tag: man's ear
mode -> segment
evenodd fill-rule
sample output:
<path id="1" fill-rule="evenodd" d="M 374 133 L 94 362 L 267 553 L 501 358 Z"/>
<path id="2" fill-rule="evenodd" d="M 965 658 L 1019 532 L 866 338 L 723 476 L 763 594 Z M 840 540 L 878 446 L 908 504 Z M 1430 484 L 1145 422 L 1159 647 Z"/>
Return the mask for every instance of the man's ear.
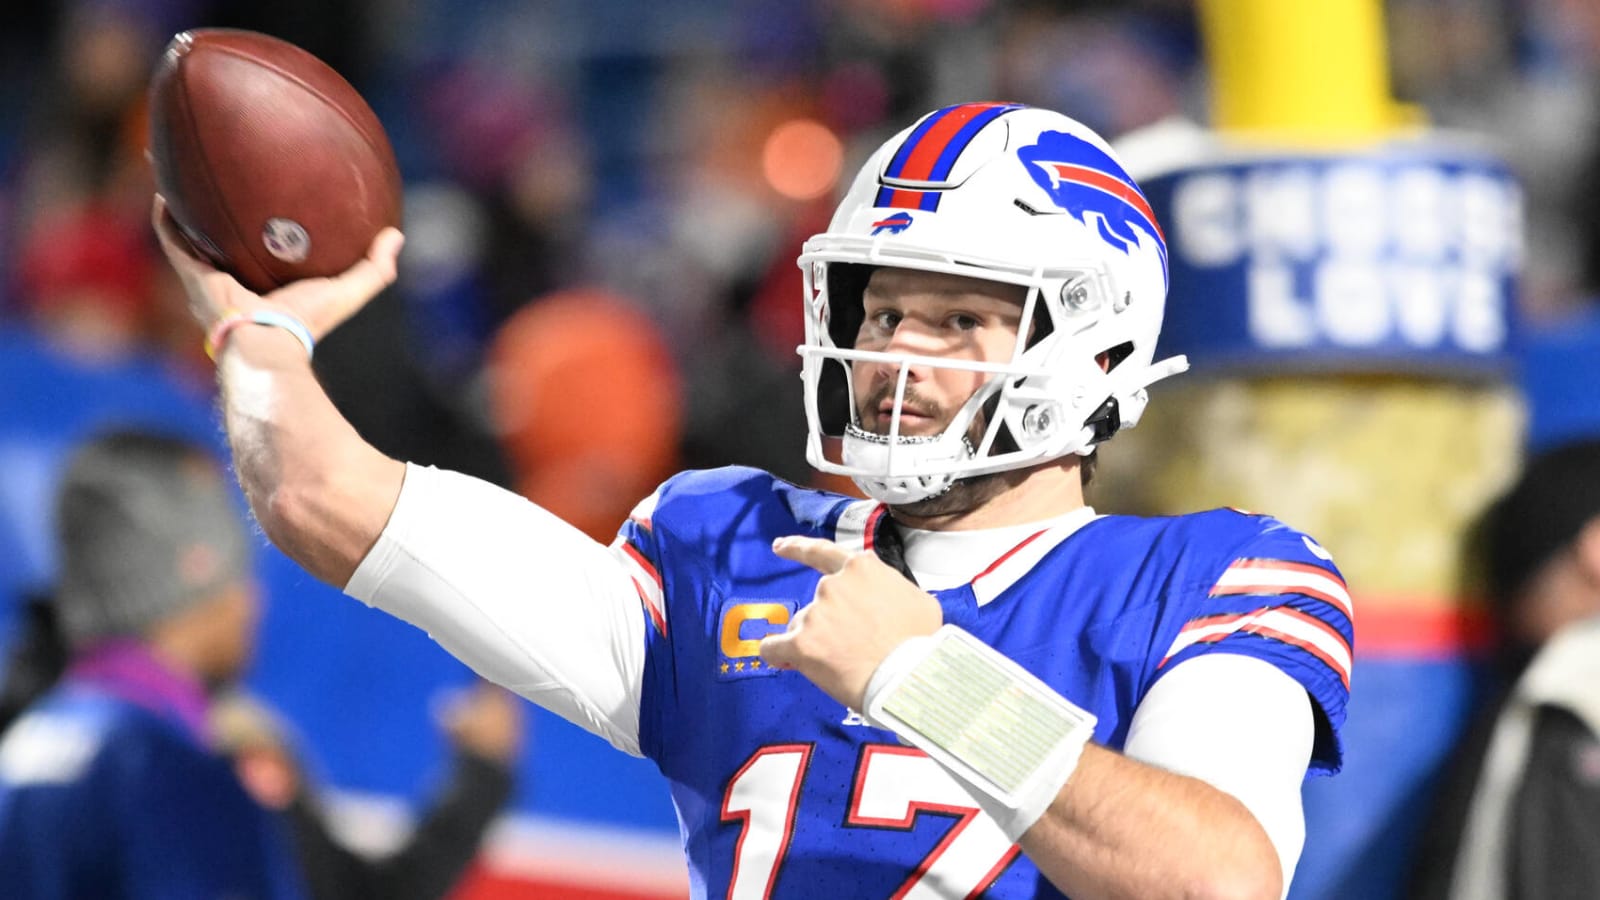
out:
<path id="1" fill-rule="evenodd" d="M 1573 548 L 1580 567 L 1589 583 L 1600 587 L 1600 516 L 1594 516 L 1583 526 L 1573 544 Z"/>

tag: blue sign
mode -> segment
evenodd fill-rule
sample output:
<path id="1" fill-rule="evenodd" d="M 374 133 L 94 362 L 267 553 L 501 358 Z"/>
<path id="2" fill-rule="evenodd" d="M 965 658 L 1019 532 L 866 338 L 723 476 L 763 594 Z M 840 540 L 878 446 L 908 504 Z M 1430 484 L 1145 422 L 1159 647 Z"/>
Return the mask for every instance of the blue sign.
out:
<path id="1" fill-rule="evenodd" d="M 1159 354 L 1188 353 L 1198 370 L 1409 372 L 1446 375 L 1499 373 L 1507 364 L 1522 249 L 1521 191 L 1505 165 L 1489 155 L 1436 143 L 1392 144 L 1355 153 L 1241 156 L 1204 162 L 1143 180 L 1143 191 L 1166 231 L 1171 281 Z"/>

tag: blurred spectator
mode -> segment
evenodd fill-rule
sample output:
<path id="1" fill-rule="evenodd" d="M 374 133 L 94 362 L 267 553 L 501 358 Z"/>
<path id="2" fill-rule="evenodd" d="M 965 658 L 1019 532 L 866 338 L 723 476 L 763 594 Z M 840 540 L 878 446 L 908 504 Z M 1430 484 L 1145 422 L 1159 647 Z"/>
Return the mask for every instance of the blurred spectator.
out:
<path id="1" fill-rule="evenodd" d="M 517 491 L 596 539 L 608 544 L 634 505 L 676 468 L 683 402 L 677 368 L 656 324 L 624 299 L 599 290 L 574 290 L 537 299 L 513 316 L 494 339 L 488 351 L 490 406 L 514 470 Z"/>
<path id="2" fill-rule="evenodd" d="M 250 550 L 234 496 L 212 456 L 195 445 L 149 433 L 121 432 L 95 439 L 76 452 L 59 493 L 58 535 L 62 564 L 54 608 L 72 654 L 62 681 L 25 710 L 0 739 L 0 882 L 9 898 L 177 897 L 295 898 L 304 895 L 289 843 L 280 823 L 246 795 L 227 760 L 211 748 L 206 718 L 208 689 L 234 680 L 251 660 L 259 609 L 249 574 Z"/>
<path id="3" fill-rule="evenodd" d="M 67 586 L 57 598 L 41 597 L 29 600 L 0 685 L 0 732 L 32 709 L 57 710 L 39 698 L 66 676 L 56 694 L 79 698 L 68 713 L 79 711 L 83 694 L 100 690 L 163 714 L 168 700 L 209 761 L 214 748 L 232 760 L 244 787 L 263 807 L 285 813 L 301 871 L 313 898 L 436 898 L 445 896 L 473 860 L 488 824 L 510 799 L 525 717 L 519 700 L 499 688 L 481 683 L 452 697 L 439 719 L 454 748 L 450 772 L 405 848 L 372 861 L 347 849 L 330 831 L 279 717 L 232 682 L 249 657 L 241 629 L 254 630 L 254 617 L 224 616 L 200 598 L 192 611 L 173 600 L 174 614 L 195 617 L 191 626 L 154 623 L 146 631 L 177 635 L 134 647 L 124 638 L 88 638 L 91 649 L 74 651 L 67 636 L 122 628 L 117 609 L 105 604 L 88 614 L 78 610 L 83 590 Z M 108 520 L 95 540 L 134 556 L 159 550 L 151 559 L 176 559 L 181 566 L 210 555 L 211 546 L 196 542 L 169 552 L 173 531 L 214 529 L 218 560 L 226 559 L 230 579 L 247 579 L 247 559 L 224 546 L 237 539 L 241 553 L 245 540 L 235 507 L 199 508 L 206 503 L 228 504 L 227 496 L 157 500 L 120 486 L 115 474 L 88 472 L 81 460 L 70 469 L 63 486 L 62 528 L 85 533 L 84 516 L 101 514 Z M 104 448 L 96 465 L 129 466 L 128 479 L 153 478 L 131 454 L 188 454 L 170 463 L 194 466 L 207 478 L 208 452 L 175 440 L 128 432 L 102 438 L 85 454 Z M 7 847 L 16 845 L 13 816 L 37 814 L 32 806 L 7 805 L 8 782 L 40 727 L 19 725 L 20 750 L 0 749 L 0 879 L 12 872 Z M 142 602 L 161 575 L 149 573 L 129 592 L 116 595 L 123 605 L 150 611 L 123 618 L 129 622 L 162 613 L 158 601 Z M 181 673 L 165 673 L 168 642 L 195 647 L 203 663 Z M 102 566 L 96 598 L 123 573 L 138 567 L 120 553 L 90 564 Z M 63 565 L 83 567 L 88 538 L 62 543 Z M 155 778 L 138 796 L 159 809 L 162 792 L 174 790 L 172 781 Z M 195 689 L 224 688 L 215 698 L 188 696 L 179 681 L 187 674 L 203 675 Z M 128 775 L 143 775 L 140 756 L 155 751 L 134 741 Z M 103 742 L 108 748 L 132 726 L 108 727 Z M 154 896 L 168 896 L 183 884 L 166 882 Z M 170 764 L 176 772 L 192 762 L 182 755 Z M 230 581 L 224 591 L 248 590 L 243 581 Z M 5 896 L 58 896 L 41 886 L 38 893 Z M 234 522 L 206 518 L 205 513 L 233 516 Z M 138 526 L 152 532 L 147 535 L 123 534 Z M 171 699 L 162 695 L 166 681 L 173 682 Z M 172 486 L 152 481 L 149 491 Z M 204 616 L 216 620 L 205 633 Z"/>
<path id="4" fill-rule="evenodd" d="M 30 706 L 59 681 L 69 662 L 69 651 L 61 635 L 60 624 L 53 598 L 47 594 L 36 594 L 25 597 L 21 607 L 17 632 L 0 675 L 0 735 Z"/>
<path id="5" fill-rule="evenodd" d="M 59 26 L 53 51 L 46 63 L 48 82 L 34 99 L 21 187 L 24 219 L 30 221 L 98 199 L 120 209 L 147 207 L 150 184 L 143 159 L 143 102 L 145 85 L 157 54 L 169 34 L 162 31 L 177 17 L 188 18 L 182 9 L 165 10 L 161 2 L 136 3 L 77 0 L 60 5 Z"/>
<path id="6" fill-rule="evenodd" d="M 170 365 L 151 353 L 125 349 L 113 357 L 82 357 L 27 329 L 0 324 L 0 404 L 0 551 L 0 648 L 10 643 L 14 623 L 21 618 L 26 595 L 52 583 L 58 575 L 57 548 L 52 529 L 55 492 L 72 449 L 97 432 L 135 424 L 186 437 L 220 452 L 225 450 L 210 401 L 211 383 L 176 379 Z"/>
<path id="7" fill-rule="evenodd" d="M 441 211 L 429 205 L 407 210 L 407 230 L 419 225 L 428 246 L 419 249 L 425 262 L 407 261 L 408 273 L 425 276 L 407 290 L 429 289 L 434 270 L 449 260 L 438 259 L 445 225 L 456 225 L 480 245 L 469 249 L 481 265 L 476 293 L 455 300 L 470 303 L 484 338 L 530 297 L 560 288 L 578 274 L 592 189 L 592 153 L 568 115 L 563 99 L 549 88 L 484 61 L 469 61 L 419 75 L 417 114 L 425 124 L 438 166 L 473 197 L 471 215 L 487 221 L 471 226 L 458 212 L 451 222 L 428 221 Z M 424 294 L 419 301 L 436 300 Z"/>
<path id="8" fill-rule="evenodd" d="M 1386 5 L 1397 96 L 1416 103 L 1435 125 L 1472 133 L 1486 139 L 1514 168 L 1525 194 L 1526 255 L 1518 305 L 1524 315 L 1535 322 L 1568 314 L 1582 297 L 1600 287 L 1592 281 L 1595 238 L 1592 212 L 1600 161 L 1600 5 L 1587 0 L 1398 0 Z"/>
<path id="9" fill-rule="evenodd" d="M 150 338 L 154 314 L 152 302 L 156 271 L 149 244 L 149 228 L 144 216 L 130 216 L 103 205 L 58 210 L 36 221 L 21 252 L 20 275 L 23 311 L 50 342 L 77 357 L 93 359 L 120 358 L 141 349 Z"/>
<path id="10" fill-rule="evenodd" d="M 193 373 L 209 371 L 187 328 L 177 329 L 180 297 L 164 268 L 155 266 L 155 248 L 147 221 L 153 182 L 144 155 L 146 144 L 145 85 L 159 50 L 179 23 L 192 24 L 202 0 L 142 0 L 138 4 L 105 0 L 76 0 L 60 5 L 52 52 L 42 66 L 20 158 L 17 162 L 5 237 L 15 262 L 2 285 L 11 292 L 7 307 L 42 331 L 54 345 L 87 362 L 120 359 L 154 350 L 169 352 Z"/>
<path id="11" fill-rule="evenodd" d="M 319 900 L 368 897 L 389 900 L 437 900 L 448 895 L 476 856 L 487 827 L 511 797 L 514 784 L 514 765 L 522 744 L 524 714 L 521 700 L 485 681 L 453 696 L 439 718 L 452 746 L 451 770 L 405 845 L 392 853 L 373 860 L 353 851 L 334 834 L 290 738 L 288 727 L 269 709 L 244 692 L 231 692 L 216 703 L 210 718 L 220 745 L 231 756 L 248 791 L 265 806 L 286 814 L 312 898 Z"/>
<path id="12" fill-rule="evenodd" d="M 1118 136 L 1185 112 L 1186 94 L 1185 78 L 1195 69 L 1197 51 L 1191 10 L 1173 11 L 1163 16 L 1150 12 L 1108 11 L 1065 16 L 1049 5 L 1022 6 L 1006 19 L 1006 28 L 996 36 L 1001 87 L 997 95 L 1064 111 L 1106 134 Z"/>
<path id="13" fill-rule="evenodd" d="M 1562 445 L 1534 459 L 1515 486 L 1486 514 L 1481 537 L 1489 591 L 1501 627 L 1504 670 L 1510 686 L 1503 699 L 1467 739 L 1443 793 L 1409 896 L 1425 900 L 1543 900 L 1593 898 L 1600 891 L 1600 750 L 1600 439 Z"/>

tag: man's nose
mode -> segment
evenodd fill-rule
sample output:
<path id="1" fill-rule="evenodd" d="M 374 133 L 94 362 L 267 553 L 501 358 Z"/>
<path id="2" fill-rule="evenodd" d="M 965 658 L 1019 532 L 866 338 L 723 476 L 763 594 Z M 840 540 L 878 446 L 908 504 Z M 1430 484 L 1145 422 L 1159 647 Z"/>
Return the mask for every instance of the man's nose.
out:
<path id="1" fill-rule="evenodd" d="M 883 352 L 903 355 L 936 356 L 942 352 L 942 346 L 927 327 L 901 321 L 883 348 Z M 932 369 L 928 365 L 893 363 L 874 363 L 872 376 L 874 383 L 892 383 L 898 379 L 902 365 L 907 369 L 907 382 L 913 384 L 923 381 L 931 375 Z"/>
<path id="2" fill-rule="evenodd" d="M 890 335 L 886 349 L 889 352 L 922 355 L 936 355 L 943 350 L 944 345 L 936 329 L 930 325 L 911 318 L 901 320 Z"/>

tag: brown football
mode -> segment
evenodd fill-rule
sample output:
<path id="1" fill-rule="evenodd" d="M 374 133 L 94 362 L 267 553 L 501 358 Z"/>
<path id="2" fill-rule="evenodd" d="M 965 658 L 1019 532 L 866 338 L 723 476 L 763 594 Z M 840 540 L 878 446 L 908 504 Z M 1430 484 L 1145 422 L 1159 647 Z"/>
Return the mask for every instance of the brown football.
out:
<path id="1" fill-rule="evenodd" d="M 402 183 L 394 154 L 378 118 L 352 86 L 324 62 L 288 42 L 252 31 L 201 29 L 179 33 L 166 48 L 150 85 L 150 148 L 157 186 L 178 226 L 199 253 L 255 291 L 265 292 L 299 278 L 337 274 L 363 258 L 374 236 L 385 226 L 399 226 Z"/>

